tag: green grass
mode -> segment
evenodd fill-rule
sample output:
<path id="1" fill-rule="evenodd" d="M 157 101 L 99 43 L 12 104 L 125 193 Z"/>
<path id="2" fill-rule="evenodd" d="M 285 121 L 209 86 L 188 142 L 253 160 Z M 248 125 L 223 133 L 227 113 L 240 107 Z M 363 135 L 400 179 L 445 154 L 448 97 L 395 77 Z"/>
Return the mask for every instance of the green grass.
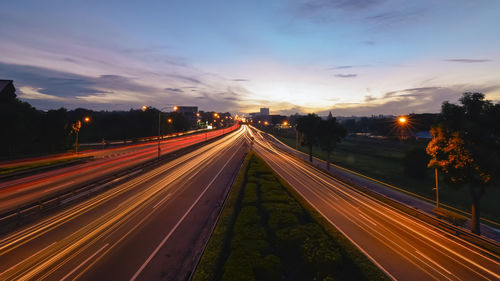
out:
<path id="1" fill-rule="evenodd" d="M 252 151 L 247 157 L 229 195 L 227 201 L 194 275 L 193 280 L 341 280 L 389 280 L 386 276 L 365 256 L 318 213 L 259 158 Z"/>
<path id="2" fill-rule="evenodd" d="M 427 141 L 418 141 L 412 140 L 404 141 L 385 139 L 375 139 L 364 137 L 348 137 L 338 145 L 331 158 L 333 163 L 346 168 L 428 198 L 434 200 L 435 198 L 435 178 L 432 170 L 430 168 L 425 177 L 415 178 L 405 174 L 403 162 L 406 151 L 415 148 L 425 151 L 427 145 Z M 460 188 L 454 187 L 440 180 L 439 184 L 440 198 L 441 202 L 459 209 L 469 212 L 472 204 L 468 188 L 464 186 Z M 500 204 L 498 204 L 498 198 L 500 198 L 500 186 L 493 186 L 487 188 L 486 192 L 481 201 L 481 216 L 500 223 Z M 295 139 L 281 136 L 275 136 L 288 145 L 295 148 Z M 313 149 L 313 155 L 318 158 L 322 159 L 326 159 L 326 154 L 316 146 Z M 299 146 L 299 150 L 308 153 L 307 147 Z"/>
<path id="3" fill-rule="evenodd" d="M 68 158 L 48 161 L 36 163 L 31 164 L 14 166 L 10 167 L 6 167 L 0 168 L 0 175 L 5 175 L 7 174 L 19 172 L 33 169 L 59 164 L 76 160 L 79 157 L 71 157 L 73 158 Z"/>

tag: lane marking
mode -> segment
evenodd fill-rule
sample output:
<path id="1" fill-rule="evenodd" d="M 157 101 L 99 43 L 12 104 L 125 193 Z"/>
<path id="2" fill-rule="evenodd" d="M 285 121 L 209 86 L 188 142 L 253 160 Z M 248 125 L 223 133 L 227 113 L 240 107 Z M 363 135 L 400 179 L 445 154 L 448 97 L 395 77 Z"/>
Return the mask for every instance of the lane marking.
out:
<path id="1" fill-rule="evenodd" d="M 429 261 L 433 264 L 441 269 L 451 275 L 454 275 L 451 272 L 446 269 L 430 258 L 424 254 L 417 250 L 415 250 L 415 252 L 425 258 L 425 259 Z"/>
<path id="2" fill-rule="evenodd" d="M 165 202 L 172 194 L 173 193 L 170 193 L 166 195 L 164 199 L 163 197 L 163 199 L 153 206 L 153 210 L 154 209 L 159 205 Z"/>
<path id="3" fill-rule="evenodd" d="M 63 277 L 60 281 L 62 281 L 66 279 L 81 267 L 84 265 L 109 245 L 109 243 L 106 244 L 93 254 L 84 261 L 81 263 L 70 272 Z"/>
<path id="4" fill-rule="evenodd" d="M 208 189 L 218 177 L 228 164 L 232 160 L 234 156 L 240 150 L 236 150 L 231 156 L 228 160 L 215 176 L 205 188 L 201 194 L 197 198 L 186 212 L 171 230 L 164 238 L 156 248 L 138 270 L 132 277 L 130 281 L 136 280 L 137 278 L 144 269 L 161 248 L 184 220 L 191 211 L 195 206 L 201 199 Z"/>

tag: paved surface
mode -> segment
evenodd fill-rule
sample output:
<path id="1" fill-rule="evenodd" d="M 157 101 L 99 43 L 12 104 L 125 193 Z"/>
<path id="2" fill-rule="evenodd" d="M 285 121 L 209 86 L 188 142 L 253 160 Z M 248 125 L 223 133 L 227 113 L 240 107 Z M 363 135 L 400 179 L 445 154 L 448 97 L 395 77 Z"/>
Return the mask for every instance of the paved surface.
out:
<path id="1" fill-rule="evenodd" d="M 253 134 L 255 138 L 254 149 L 268 164 L 329 221 L 364 252 L 391 277 L 398 280 L 500 280 L 500 257 L 489 255 L 477 247 L 460 239 L 448 235 L 444 232 L 420 221 L 378 201 L 368 197 L 295 157 L 283 152 L 274 142 L 263 136 L 260 132 L 253 130 Z"/>
<path id="2" fill-rule="evenodd" d="M 244 135 L 247 129 L 243 127 L 235 132 L 185 155 L 79 204 L 61 211 L 45 219 L 0 238 L 0 280 L 146 280 L 184 280 L 190 273 L 206 241 L 227 193 L 229 185 L 239 169 L 246 151 Z"/>
<path id="3" fill-rule="evenodd" d="M 333 164 L 330 165 L 330 170 L 326 170 L 326 162 L 313 156 L 312 165 L 319 168 L 335 177 L 343 179 L 350 182 L 354 182 L 358 185 L 365 187 L 382 195 L 419 210 L 434 217 L 437 217 L 433 210 L 435 207 L 435 202 L 430 202 L 422 197 L 399 188 L 385 184 L 376 180 L 354 172 Z M 261 132 L 268 140 L 272 142 L 281 149 L 308 162 L 309 162 L 309 156 L 302 152 L 294 149 L 281 142 L 272 135 Z M 486 238 L 500 243 L 500 229 L 487 224 L 481 223 L 481 235 Z M 465 231 L 469 231 L 471 225 L 470 214 L 464 214 L 468 219 L 462 227 Z M 489 221 L 493 224 L 496 222 Z"/>
<path id="4" fill-rule="evenodd" d="M 143 144 L 117 149 L 113 149 L 102 151 L 98 151 L 93 155 L 99 159 L 90 162 L 71 166 L 49 171 L 8 181 L 0 182 L 0 214 L 5 212 L 49 196 L 58 192 L 70 189 L 94 180 L 100 177 L 104 177 L 156 158 L 158 153 L 157 144 Z M 163 155 L 168 153 L 221 135 L 237 128 L 236 125 L 230 129 L 212 131 L 205 134 L 199 134 L 176 138 L 163 141 L 161 145 L 161 154 Z"/>

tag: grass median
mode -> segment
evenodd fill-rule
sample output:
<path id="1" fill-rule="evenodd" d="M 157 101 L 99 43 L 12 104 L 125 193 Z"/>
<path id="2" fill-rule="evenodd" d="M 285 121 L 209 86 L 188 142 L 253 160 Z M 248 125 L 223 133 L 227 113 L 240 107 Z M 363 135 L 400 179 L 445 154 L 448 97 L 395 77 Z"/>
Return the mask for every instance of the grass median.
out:
<path id="1" fill-rule="evenodd" d="M 221 280 L 389 280 L 386 276 L 346 238 L 332 226 L 275 173 L 256 154 L 250 152 L 233 186 L 217 224 L 193 277 L 194 281 Z"/>

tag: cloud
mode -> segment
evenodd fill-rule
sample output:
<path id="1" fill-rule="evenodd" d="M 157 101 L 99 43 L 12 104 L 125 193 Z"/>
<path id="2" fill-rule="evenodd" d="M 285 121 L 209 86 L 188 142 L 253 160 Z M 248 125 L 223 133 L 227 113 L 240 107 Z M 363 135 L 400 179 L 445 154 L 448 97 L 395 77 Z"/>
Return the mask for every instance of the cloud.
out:
<path id="1" fill-rule="evenodd" d="M 304 1 L 298 6 L 309 12 L 316 12 L 321 11 L 327 9 L 332 10 L 330 9 L 350 10 L 348 11 L 359 10 L 363 10 L 377 5 L 384 2 L 384 0 L 312 0 L 308 1 Z"/>
<path id="2" fill-rule="evenodd" d="M 357 77 L 357 74 L 337 74 L 333 76 L 336 76 L 334 77 L 343 78 L 353 78 Z"/>
<path id="3" fill-rule="evenodd" d="M 246 79 L 232 79 L 232 81 L 239 82 L 246 82 L 250 80 Z"/>
<path id="4" fill-rule="evenodd" d="M 321 115 L 326 115 L 330 110 L 334 115 L 341 116 L 368 116 L 381 114 L 388 115 L 393 115 L 413 113 L 420 113 L 439 112 L 443 101 L 457 102 L 464 92 L 472 91 L 486 93 L 498 93 L 500 90 L 500 84 L 495 85 L 455 85 L 447 87 L 427 87 L 411 88 L 386 92 L 380 97 L 375 97 L 371 95 L 367 95 L 364 102 L 356 103 L 339 103 L 330 109 L 317 112 Z"/>
<path id="5" fill-rule="evenodd" d="M 490 59 L 445 59 L 444 61 L 450 62 L 467 63 L 481 63 L 493 61 Z"/>
<path id="6" fill-rule="evenodd" d="M 56 96 L 42 93 L 41 91 L 45 90 L 40 88 L 34 88 L 25 86 L 19 88 L 19 97 L 23 99 L 34 100 L 57 100 L 61 101 L 66 99 Z"/>
<path id="7" fill-rule="evenodd" d="M 79 107 L 89 107 L 93 109 L 122 110 L 144 104 L 159 104 L 164 103 L 166 98 L 170 99 L 169 103 L 182 104 L 196 104 L 203 108 L 222 110 L 232 109 L 237 111 L 238 107 L 236 98 L 226 98 L 232 96 L 237 97 L 245 94 L 245 89 L 238 88 L 237 94 L 233 89 L 222 89 L 217 84 L 207 85 L 199 79 L 178 73 L 157 74 L 160 79 L 165 78 L 167 83 L 174 85 L 183 85 L 178 87 L 161 87 L 161 85 L 148 83 L 139 77 L 127 77 L 122 75 L 108 74 L 96 76 L 88 76 L 34 66 L 2 63 L 0 61 L 0 77 L 14 80 L 20 98 L 29 100 L 32 105 L 40 109 L 50 109 L 60 107 L 74 108 Z M 198 98 L 201 94 L 203 101 L 198 103 Z M 182 89 L 192 89 L 187 93 Z"/>
<path id="8" fill-rule="evenodd" d="M 179 93 L 183 93 L 184 91 L 182 89 L 178 88 L 165 88 L 165 91 L 170 92 Z"/>
<path id="9" fill-rule="evenodd" d="M 345 69 L 360 67 L 366 67 L 370 65 L 367 64 L 358 64 L 354 65 L 340 65 L 328 68 L 332 70 Z"/>

